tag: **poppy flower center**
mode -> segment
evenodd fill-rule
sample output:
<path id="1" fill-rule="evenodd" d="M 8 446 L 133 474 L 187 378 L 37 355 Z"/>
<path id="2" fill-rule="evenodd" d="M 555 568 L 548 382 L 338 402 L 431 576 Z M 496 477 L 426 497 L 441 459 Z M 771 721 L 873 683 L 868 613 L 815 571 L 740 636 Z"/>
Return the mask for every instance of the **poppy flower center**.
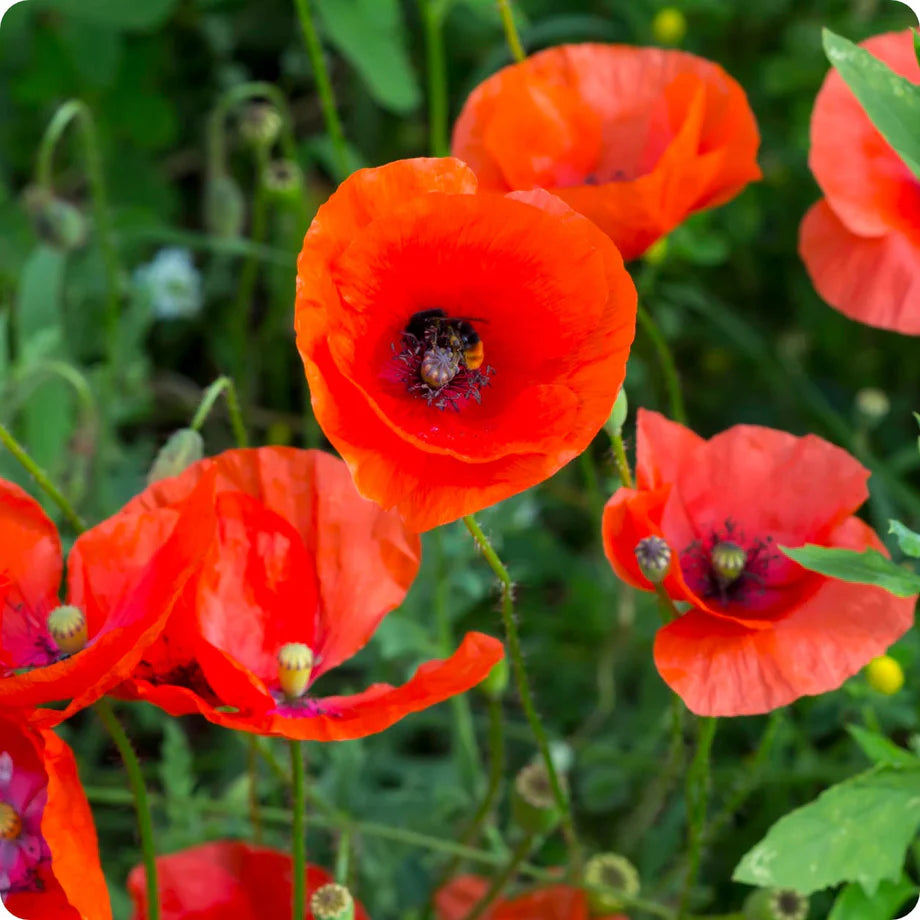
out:
<path id="1" fill-rule="evenodd" d="M 471 400 L 481 403 L 481 389 L 487 385 L 495 369 L 484 365 L 484 346 L 471 318 L 450 317 L 441 308 L 421 310 L 411 316 L 401 336 L 401 342 L 392 346 L 399 379 L 405 383 L 407 392 L 414 397 L 424 399 L 428 405 L 442 410 L 449 406 L 458 411 Z"/>
<path id="2" fill-rule="evenodd" d="M 86 617 L 78 607 L 70 605 L 63 605 L 56 608 L 48 615 L 47 624 L 49 634 L 62 653 L 70 655 L 82 650 L 86 645 L 88 638 Z"/>
<path id="3" fill-rule="evenodd" d="M 703 540 L 694 541 L 681 554 L 680 560 L 682 572 L 689 587 L 703 599 L 716 598 L 724 604 L 732 602 L 743 603 L 764 590 L 770 565 L 777 555 L 771 551 L 772 537 L 748 541 L 732 521 L 728 520 L 721 530 L 713 531 Z"/>
<path id="4" fill-rule="evenodd" d="M 14 769 L 13 757 L 6 751 L 0 753 L 0 896 L 20 892 L 41 890 L 42 884 L 38 874 L 42 864 L 50 861 L 50 851 L 41 833 L 41 820 L 47 798 L 47 782 L 44 774 Z"/>
<path id="5" fill-rule="evenodd" d="M 304 695 L 308 686 L 314 663 L 314 657 L 312 651 L 305 643 L 287 643 L 281 647 L 278 653 L 278 677 L 281 688 L 286 698 L 290 700 L 298 699 Z"/>

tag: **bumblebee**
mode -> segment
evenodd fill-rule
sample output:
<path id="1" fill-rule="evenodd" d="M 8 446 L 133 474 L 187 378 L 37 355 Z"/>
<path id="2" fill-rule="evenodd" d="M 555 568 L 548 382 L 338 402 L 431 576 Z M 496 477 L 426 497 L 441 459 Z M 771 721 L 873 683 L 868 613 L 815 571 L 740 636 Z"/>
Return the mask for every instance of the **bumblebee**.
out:
<path id="1" fill-rule="evenodd" d="M 444 386 L 452 380 L 459 371 L 461 365 L 470 371 L 476 371 L 482 366 L 484 359 L 484 347 L 480 337 L 469 318 L 449 318 L 443 309 L 436 308 L 415 312 L 406 327 L 406 334 L 427 346 L 421 369 L 421 376 L 428 385 L 434 387 Z M 431 371 L 430 380 L 426 370 L 426 362 Z M 435 379 L 443 379 L 442 383 L 435 383 Z M 450 358 L 444 352 L 450 353 Z"/>

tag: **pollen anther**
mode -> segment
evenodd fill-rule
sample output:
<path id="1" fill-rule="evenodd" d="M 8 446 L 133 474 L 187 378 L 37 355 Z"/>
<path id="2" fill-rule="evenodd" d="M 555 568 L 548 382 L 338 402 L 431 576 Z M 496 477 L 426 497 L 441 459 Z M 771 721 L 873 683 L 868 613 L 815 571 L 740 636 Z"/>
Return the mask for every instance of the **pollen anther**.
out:
<path id="1" fill-rule="evenodd" d="M 5 802 L 0 802 L 0 840 L 14 840 L 20 836 L 22 829 L 22 822 L 20 816 L 10 804 Z"/>

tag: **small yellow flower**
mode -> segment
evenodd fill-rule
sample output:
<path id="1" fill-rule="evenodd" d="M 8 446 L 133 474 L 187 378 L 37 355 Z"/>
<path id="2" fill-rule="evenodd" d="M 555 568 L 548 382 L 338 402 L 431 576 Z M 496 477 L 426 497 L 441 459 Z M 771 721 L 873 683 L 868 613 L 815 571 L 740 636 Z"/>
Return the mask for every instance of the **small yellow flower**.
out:
<path id="1" fill-rule="evenodd" d="M 888 655 L 883 655 L 872 660 L 866 667 L 865 672 L 868 683 L 876 690 L 887 695 L 892 695 L 898 692 L 904 684 L 905 680 L 903 669 L 897 660 Z"/>
<path id="2" fill-rule="evenodd" d="M 658 44 L 677 45 L 681 43 L 687 32 L 687 22 L 683 13 L 675 7 L 664 7 L 653 17 L 652 28 L 653 35 Z"/>

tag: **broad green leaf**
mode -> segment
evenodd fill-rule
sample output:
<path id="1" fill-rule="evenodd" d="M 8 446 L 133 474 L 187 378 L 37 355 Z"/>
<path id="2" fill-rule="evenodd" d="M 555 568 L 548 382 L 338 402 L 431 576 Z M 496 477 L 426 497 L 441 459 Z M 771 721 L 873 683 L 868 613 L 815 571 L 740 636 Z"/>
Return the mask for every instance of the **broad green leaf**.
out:
<path id="1" fill-rule="evenodd" d="M 904 554 L 913 558 L 920 558 L 920 534 L 913 531 L 897 520 L 889 520 L 889 533 L 895 534 L 898 541 L 899 547 Z"/>
<path id="2" fill-rule="evenodd" d="M 896 882 L 884 881 L 873 896 L 869 896 L 860 885 L 854 883 L 846 886 L 839 894 L 829 915 L 827 920 L 891 920 L 892 916 L 902 917 L 904 912 L 896 913 L 917 896 L 917 887 L 903 877 Z"/>
<path id="3" fill-rule="evenodd" d="M 897 745 L 885 736 L 856 725 L 848 725 L 847 730 L 867 757 L 877 766 L 883 765 L 916 767 L 920 767 L 920 762 L 916 756 L 909 751 Z"/>
<path id="4" fill-rule="evenodd" d="M 877 551 L 870 549 L 860 552 L 851 550 L 821 547 L 810 544 L 800 548 L 779 547 L 782 552 L 807 569 L 848 582 L 878 586 L 898 596 L 908 597 L 920 592 L 920 575 L 898 565 Z"/>
<path id="5" fill-rule="evenodd" d="M 59 328 L 61 324 L 61 299 L 66 257 L 62 251 L 41 244 L 30 255 L 22 271 L 17 292 L 16 321 L 19 348 L 25 348 L 35 334 L 50 328 Z"/>
<path id="6" fill-rule="evenodd" d="M 894 72 L 866 50 L 824 28 L 823 38 L 826 54 L 861 104 L 870 120 L 916 176 L 920 177 L 920 88 Z"/>
<path id="7" fill-rule="evenodd" d="M 372 97 L 382 106 L 397 113 L 405 114 L 415 110 L 421 104 L 421 94 L 417 78 L 411 66 L 399 0 L 318 0 L 316 5 L 328 39 L 359 73 Z"/>
<path id="8" fill-rule="evenodd" d="M 765 838 L 745 855 L 734 872 L 733 880 L 761 887 L 790 888 L 805 894 L 845 882 L 858 882 L 872 897 L 882 881 L 900 878 L 906 850 L 920 826 L 920 768 L 900 768 L 885 765 L 830 788 L 813 802 L 784 816 L 770 829 Z"/>
<path id="9" fill-rule="evenodd" d="M 177 0 L 95 0 L 30 0 L 38 7 L 98 24 L 125 30 L 152 30 L 163 25 L 177 4 Z"/>

